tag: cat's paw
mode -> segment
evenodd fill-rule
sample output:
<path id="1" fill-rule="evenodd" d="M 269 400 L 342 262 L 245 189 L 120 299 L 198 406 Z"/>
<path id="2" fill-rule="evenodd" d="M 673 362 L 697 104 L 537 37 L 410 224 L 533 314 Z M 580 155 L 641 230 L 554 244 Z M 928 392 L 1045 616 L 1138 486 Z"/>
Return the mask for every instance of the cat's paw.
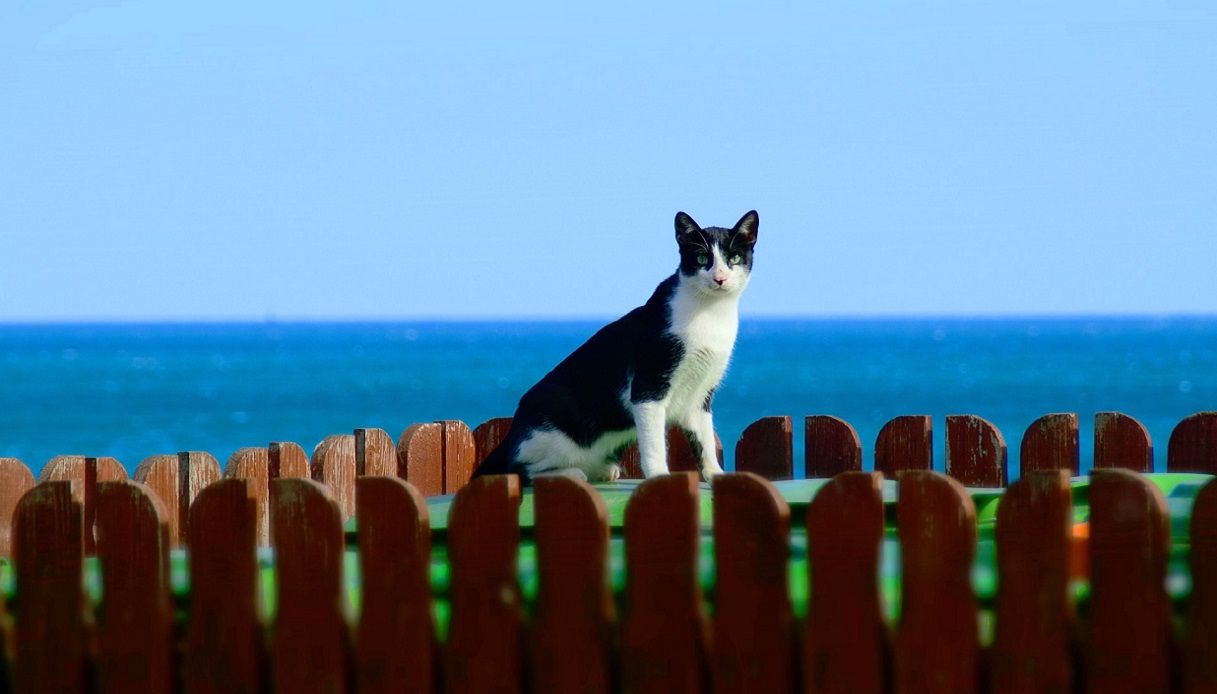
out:
<path id="1" fill-rule="evenodd" d="M 704 466 L 700 469 L 700 473 L 703 480 L 707 482 L 711 481 L 713 477 L 724 474 L 724 470 L 718 465 L 716 464 L 711 466 Z"/>
<path id="2" fill-rule="evenodd" d="M 573 467 L 564 467 L 533 474 L 533 478 L 542 477 L 564 477 L 582 482 L 588 482 L 588 476 L 583 470 Z"/>
<path id="3" fill-rule="evenodd" d="M 587 471 L 587 477 L 590 482 L 614 482 L 620 479 L 622 472 L 621 467 L 615 463 L 604 463 L 593 467 Z"/>

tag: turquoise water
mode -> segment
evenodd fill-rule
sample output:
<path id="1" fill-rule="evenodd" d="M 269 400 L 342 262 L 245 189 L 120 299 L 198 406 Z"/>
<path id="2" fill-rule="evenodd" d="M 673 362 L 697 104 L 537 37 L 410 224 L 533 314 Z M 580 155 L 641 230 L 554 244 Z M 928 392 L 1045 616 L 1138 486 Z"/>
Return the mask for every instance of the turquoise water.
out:
<path id="1" fill-rule="evenodd" d="M 223 462 L 235 448 L 278 440 L 296 441 L 309 450 L 326 435 L 364 426 L 385 428 L 394 438 L 411 422 L 458 417 L 472 426 L 492 416 L 510 415 L 521 392 L 599 327 L 599 322 L 480 322 L 0 325 L 0 456 L 20 457 L 36 471 L 54 454 L 114 455 L 130 470 L 146 455 L 206 449 Z M 1006 437 L 1012 469 L 1017 470 L 1018 442 L 1027 424 L 1045 412 L 1073 411 L 1080 414 L 1083 467 L 1090 465 L 1093 412 L 1118 409 L 1139 419 L 1151 431 L 1157 467 L 1163 466 L 1168 435 L 1176 422 L 1194 411 L 1217 410 L 1217 318 L 1068 318 L 865 320 L 756 320 L 743 323 L 733 364 L 715 402 L 717 426 L 730 465 L 734 442 L 747 423 L 767 414 L 795 415 L 796 469 L 801 469 L 801 416 L 830 413 L 853 423 L 863 441 L 865 465 L 883 422 L 902 413 L 934 416 L 936 465 L 942 466 L 944 415 L 974 413 L 995 423 Z"/>

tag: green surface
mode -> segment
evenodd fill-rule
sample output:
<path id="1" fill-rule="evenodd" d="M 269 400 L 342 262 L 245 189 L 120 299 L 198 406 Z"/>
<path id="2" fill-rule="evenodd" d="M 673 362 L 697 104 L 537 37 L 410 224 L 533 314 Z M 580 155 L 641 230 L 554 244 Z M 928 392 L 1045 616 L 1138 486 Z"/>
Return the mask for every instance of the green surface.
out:
<path id="1" fill-rule="evenodd" d="M 1172 546 L 1168 570 L 1167 591 L 1179 607 L 1186 598 L 1191 586 L 1187 571 L 1188 523 L 1195 494 L 1212 477 L 1198 474 L 1154 474 L 1146 476 L 1164 493 L 1170 513 Z M 808 568 L 806 560 L 806 534 L 802 525 L 807 504 L 824 480 L 798 480 L 775 483 L 779 492 L 791 507 L 791 555 L 789 570 L 792 602 L 798 615 L 805 615 L 807 604 Z M 969 489 L 977 509 L 978 545 L 971 579 L 982 612 L 991 609 L 996 589 L 994 528 L 1001 489 Z M 604 500 L 612 532 L 609 563 L 612 588 L 619 602 L 623 593 L 625 576 L 622 528 L 625 506 L 638 481 L 594 485 Z M 431 579 L 441 633 L 446 626 L 449 575 L 444 540 L 451 497 L 435 497 L 428 500 L 434 538 L 431 568 Z M 889 619 L 894 619 L 899 613 L 899 548 L 894 527 L 895 482 L 885 480 L 883 490 L 888 526 L 881 552 L 880 589 Z M 536 556 L 531 533 L 534 516 L 532 490 L 524 490 L 520 510 L 522 538 L 518 562 L 520 581 L 527 609 L 532 607 L 537 587 Z M 699 573 L 710 610 L 714 607 L 714 569 L 711 526 L 712 510 L 709 485 L 701 485 L 701 533 Z M 351 614 L 358 612 L 359 592 L 358 540 L 352 522 L 347 527 L 348 548 L 345 555 L 344 577 Z M 177 606 L 184 612 L 188 602 L 188 568 L 184 550 L 171 552 L 171 581 Z M 274 613 L 274 579 L 273 552 L 265 549 L 259 551 L 262 595 L 267 614 Z M 1083 477 L 1073 480 L 1074 522 L 1086 522 L 1089 517 L 1088 494 L 1089 478 Z M 95 558 L 85 561 L 85 592 L 95 601 L 101 598 L 100 576 Z M 7 560 L 0 560 L 0 588 L 12 600 L 14 591 L 12 571 Z M 1088 591 L 1085 582 L 1076 583 L 1075 591 L 1084 608 Z"/>

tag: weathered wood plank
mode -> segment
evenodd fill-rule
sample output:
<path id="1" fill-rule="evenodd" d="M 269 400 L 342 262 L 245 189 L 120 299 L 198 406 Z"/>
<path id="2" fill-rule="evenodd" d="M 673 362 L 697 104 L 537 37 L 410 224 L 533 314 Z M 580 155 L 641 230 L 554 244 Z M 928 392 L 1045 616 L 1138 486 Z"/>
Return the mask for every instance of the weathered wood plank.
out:
<path id="1" fill-rule="evenodd" d="M 825 415 L 805 416 L 804 424 L 805 446 L 805 478 L 829 478 L 846 471 L 860 471 L 862 467 L 862 458 L 860 440 L 856 431 L 848 422 L 836 417 Z"/>
<path id="2" fill-rule="evenodd" d="M 443 443 L 443 482 L 445 494 L 453 494 L 468 483 L 476 465 L 476 447 L 472 432 L 465 423 L 459 420 L 440 420 Z"/>
<path id="3" fill-rule="evenodd" d="M 793 476 L 792 420 L 790 416 L 768 416 L 755 421 L 746 427 L 736 445 L 735 452 L 735 469 L 739 472 L 750 472 L 770 480 L 790 480 Z"/>
<path id="4" fill-rule="evenodd" d="M 1039 417 L 1025 430 L 1020 446 L 1020 475 L 1026 475 L 1035 470 L 1045 470 L 1066 469 L 1074 476 L 1080 475 L 1079 456 L 1079 448 L 1078 417 L 1076 413 L 1051 413 Z"/>
<path id="5" fill-rule="evenodd" d="M 1100 412 L 1095 414 L 1094 445 L 1094 469 L 1123 469 L 1143 473 L 1152 471 L 1152 448 L 1148 432 L 1140 422 L 1127 415 L 1116 412 Z"/>
<path id="6" fill-rule="evenodd" d="M 402 432 L 397 445 L 398 475 L 406 480 L 426 497 L 444 494 L 443 448 L 443 426 L 436 422 L 411 424 Z"/>
<path id="7" fill-rule="evenodd" d="M 310 465 L 311 478 L 325 486 L 337 502 L 344 522 L 355 514 L 356 454 L 356 441 L 353 435 L 334 434 L 326 437 L 313 448 Z"/>
<path id="8" fill-rule="evenodd" d="M 512 417 L 497 417 L 486 421 L 478 425 L 472 432 L 475 443 L 475 455 L 476 463 L 480 464 L 506 437 L 510 429 Z"/>
<path id="9" fill-rule="evenodd" d="M 381 476 L 396 477 L 398 473 L 397 466 L 396 447 L 391 437 L 383 429 L 375 428 L 359 428 L 354 430 L 356 469 L 357 476 Z"/>
<path id="10" fill-rule="evenodd" d="M 883 473 L 885 476 L 894 478 L 898 472 L 906 470 L 930 470 L 932 466 L 932 440 L 931 417 L 924 415 L 906 415 L 894 418 L 884 425 L 877 436 L 875 447 L 875 471 Z"/>
<path id="11" fill-rule="evenodd" d="M 13 516 L 18 502 L 25 493 L 35 485 L 34 478 L 30 470 L 18 458 L 0 457 L 0 557 L 8 557 L 12 555 L 13 533 Z"/>
<path id="12" fill-rule="evenodd" d="M 1167 470 L 1171 472 L 1198 472 L 1217 475 L 1217 412 L 1199 412 L 1189 416 L 1177 424 L 1170 436 L 1168 446 Z"/>
<path id="13" fill-rule="evenodd" d="M 73 495 L 82 506 L 83 514 L 83 540 L 85 553 L 90 555 L 94 554 L 95 544 L 94 522 L 96 510 L 96 485 L 100 482 L 127 480 L 126 471 L 118 461 L 111 457 L 95 457 L 75 455 L 60 455 L 52 458 L 40 472 L 39 481 L 70 481 Z"/>
<path id="14" fill-rule="evenodd" d="M 132 476 L 135 481 L 145 485 L 164 507 L 168 523 L 170 547 L 183 546 L 188 535 L 189 507 L 202 489 L 221 478 L 221 472 L 216 458 L 205 452 L 180 452 L 173 455 L 152 455 L 140 462 Z"/>
<path id="15" fill-rule="evenodd" d="M 1004 487 L 1007 483 L 1007 448 L 1003 437 L 998 429 L 988 421 L 973 415 L 948 415 L 946 419 L 946 473 L 966 486 L 973 487 Z"/>

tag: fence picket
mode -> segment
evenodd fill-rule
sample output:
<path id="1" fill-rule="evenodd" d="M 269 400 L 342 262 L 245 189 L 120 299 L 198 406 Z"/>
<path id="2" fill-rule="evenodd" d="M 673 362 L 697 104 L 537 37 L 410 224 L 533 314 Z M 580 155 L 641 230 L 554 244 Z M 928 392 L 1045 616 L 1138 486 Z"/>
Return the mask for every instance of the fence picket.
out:
<path id="1" fill-rule="evenodd" d="M 8 557 L 12 555 L 13 531 L 13 515 L 19 500 L 26 492 L 34 486 L 34 478 L 29 468 L 17 458 L 0 457 L 0 557 Z"/>
<path id="2" fill-rule="evenodd" d="M 325 486 L 338 504 L 343 522 L 355 514 L 356 452 L 356 444 L 354 434 L 334 434 L 326 437 L 313 448 L 310 465 L 310 477 Z"/>
<path id="3" fill-rule="evenodd" d="M 82 506 L 83 514 L 83 546 L 86 554 L 93 555 L 95 548 L 94 524 L 96 509 L 96 487 L 99 482 L 127 480 L 126 471 L 117 460 L 111 457 L 97 457 L 74 455 L 60 455 L 52 458 L 40 472 L 38 482 L 55 481 L 70 481 L 73 495 Z"/>
<path id="4" fill-rule="evenodd" d="M 794 689 L 794 621 L 789 595 L 787 571 L 789 552 L 789 507 L 771 484 L 753 472 L 716 476 L 713 481 L 713 526 L 716 575 L 711 665 L 714 692 L 788 692 Z"/>
<path id="5" fill-rule="evenodd" d="M 803 634 L 803 691 L 809 694 L 870 694 L 884 691 L 889 640 L 882 616 L 878 587 L 880 548 L 884 530 L 884 508 L 881 489 L 882 474 L 848 471 L 837 475 L 818 491 L 807 508 L 806 517 L 808 562 L 814 570 L 809 572 L 809 606 Z"/>
<path id="6" fill-rule="evenodd" d="M 804 418 L 804 438 L 805 478 L 829 478 L 846 471 L 860 471 L 862 467 L 860 440 L 854 428 L 847 422 L 837 417 L 825 415 L 812 415 Z"/>
<path id="7" fill-rule="evenodd" d="M 1069 471 L 1065 469 L 1029 471 L 1007 489 L 997 510 L 996 542 L 999 583 L 996 599 L 995 636 L 991 654 L 991 684 L 993 692 L 1073 692 L 1071 653 L 1074 624 L 1069 592 L 1070 530 L 1072 513 Z"/>
<path id="8" fill-rule="evenodd" d="M 611 626 L 614 611 L 608 579 L 608 552 L 609 530 L 604 502 L 587 484 L 563 477 L 540 477 L 535 482 L 535 538 L 539 584 L 531 638 L 532 688 L 538 692 L 581 692 L 588 694 L 611 691 Z"/>
<path id="9" fill-rule="evenodd" d="M 476 464 L 480 464 L 507 436 L 512 422 L 512 417 L 496 417 L 488 420 L 478 425 L 472 432 L 475 444 L 475 458 Z"/>
<path id="10" fill-rule="evenodd" d="M 1196 496 L 1189 528 L 1192 590 L 1188 605 L 1187 626 L 1183 649 L 1185 690 L 1189 692 L 1217 692 L 1217 658 L 1212 657 L 1217 651 L 1217 481 L 1209 481 Z"/>
<path id="11" fill-rule="evenodd" d="M 1175 426 L 1170 436 L 1168 445 L 1167 470 L 1171 472 L 1200 472 L 1210 474 L 1217 474 L 1217 412 L 1198 412 L 1187 417 Z"/>
<path id="12" fill-rule="evenodd" d="M 885 424 L 877 435 L 874 454 L 875 458 L 874 470 L 894 479 L 897 472 L 908 470 L 930 470 L 932 466 L 932 434 L 931 417 L 923 415 L 906 415 L 896 417 Z"/>
<path id="13" fill-rule="evenodd" d="M 219 465 L 214 457 L 204 452 L 180 452 L 174 455 L 158 455 L 150 456 L 139 463 L 131 478 L 145 485 L 157 498 L 164 508 L 168 525 L 170 547 L 183 546 L 188 535 L 189 507 L 201 490 L 221 477 Z"/>
<path id="14" fill-rule="evenodd" d="M 946 420 L 946 473 L 966 486 L 975 487 L 1004 487 L 1007 483 L 1007 448 L 1003 437 L 998 429 L 988 421 L 973 415 L 947 415 Z"/>
<path id="15" fill-rule="evenodd" d="M 451 694 L 493 691 L 506 694 L 523 690 L 522 600 L 516 574 L 517 553 L 519 537 L 518 510 L 520 495 L 518 479 L 513 475 L 491 475 L 474 479 L 457 493 L 449 512 L 447 547 L 451 580 L 451 614 L 444 660 L 445 691 Z"/>
<path id="16" fill-rule="evenodd" d="M 895 641 L 895 684 L 899 692 L 973 692 L 978 688 L 978 656 L 979 644 L 976 601 L 971 588 L 970 573 L 976 545 L 975 506 L 959 481 L 930 471 L 906 471 L 900 475 L 898 483 L 897 521 L 901 548 L 901 614 Z"/>
<path id="17" fill-rule="evenodd" d="M 444 441 L 442 425 L 438 422 L 410 424 L 402 433 L 397 444 L 398 475 L 402 477 L 426 497 L 444 494 L 443 449 Z"/>
<path id="18" fill-rule="evenodd" d="M 406 482 L 395 476 L 363 476 L 357 482 L 357 528 L 361 582 L 361 608 L 356 641 L 356 684 L 359 692 L 429 692 L 434 690 L 436 652 L 431 612 L 429 569 L 431 547 L 428 509 L 422 495 Z"/>
<path id="19" fill-rule="evenodd" d="M 755 421 L 745 428 L 736 444 L 735 453 L 735 469 L 739 472 L 751 472 L 770 480 L 787 480 L 793 477 L 792 420 L 790 416 L 768 416 Z"/>
<path id="20" fill-rule="evenodd" d="M 97 552 L 102 572 L 103 602 L 98 612 L 97 635 L 97 691 L 105 693 L 146 692 L 150 694 L 173 691 L 174 673 L 170 594 L 168 573 L 169 525 L 167 513 L 159 499 L 139 483 L 120 481 L 99 483 L 97 497 Z"/>
<path id="21" fill-rule="evenodd" d="M 1091 592 L 1089 616 L 1086 688 L 1091 692 L 1128 691 L 1167 691 L 1169 686 L 1170 636 L 1170 606 L 1165 590 L 1166 561 L 1170 546 L 1169 521 L 1165 500 L 1157 488 L 1136 474 L 1123 469 L 1095 470 L 1090 485 L 1090 560 Z"/>
<path id="22" fill-rule="evenodd" d="M 1078 416 L 1074 413 L 1051 413 L 1039 417 L 1025 430 L 1020 447 L 1020 475 L 1026 475 L 1035 470 L 1067 469 L 1073 477 L 1080 474 L 1079 453 Z"/>
<path id="23" fill-rule="evenodd" d="M 252 482 L 240 479 L 222 479 L 202 490 L 191 506 L 188 542 L 190 549 L 190 610 L 187 624 L 182 673 L 183 688 L 191 694 L 254 694 L 263 690 L 263 665 L 266 661 L 258 595 L 258 569 L 256 559 L 258 515 Z"/>
<path id="24" fill-rule="evenodd" d="M 622 685 L 630 692 L 699 692 L 702 685 L 707 633 L 697 572 L 697 553 L 699 533 L 697 475 L 685 472 L 652 478 L 641 484 L 630 497 L 625 510 L 626 608 L 622 623 Z"/>
<path id="25" fill-rule="evenodd" d="M 83 540 L 83 514 L 81 504 L 71 487 L 71 481 L 44 482 L 30 489 L 18 502 L 14 516 L 14 562 L 16 590 L 21 602 L 16 614 L 14 633 L 13 691 L 17 694 L 40 694 L 47 692 L 70 694 L 86 691 L 87 651 L 88 634 L 84 619 L 86 606 L 82 586 Z"/>
<path id="26" fill-rule="evenodd" d="M 331 693 L 345 691 L 348 678 L 349 634 L 344 615 L 342 581 L 343 555 L 343 533 L 339 506 L 324 486 L 313 479 L 274 479 L 272 501 L 277 615 L 274 622 L 271 654 L 273 683 L 276 691 L 296 693 L 318 692 Z"/>
<path id="27" fill-rule="evenodd" d="M 395 445 L 391 437 L 383 429 L 375 428 L 358 428 L 354 430 L 356 469 L 357 477 L 368 476 L 383 476 L 394 477 L 398 475 Z"/>
<path id="28" fill-rule="evenodd" d="M 1095 414 L 1094 443 L 1094 469 L 1121 469 L 1145 473 L 1152 471 L 1152 448 L 1148 432 L 1140 422 L 1124 414 L 1116 412 L 1100 412 Z"/>
<path id="29" fill-rule="evenodd" d="M 464 422 L 459 420 L 440 420 L 442 430 L 443 442 L 443 460 L 444 494 L 453 494 L 468 483 L 476 465 L 476 447 L 472 432 Z"/>

